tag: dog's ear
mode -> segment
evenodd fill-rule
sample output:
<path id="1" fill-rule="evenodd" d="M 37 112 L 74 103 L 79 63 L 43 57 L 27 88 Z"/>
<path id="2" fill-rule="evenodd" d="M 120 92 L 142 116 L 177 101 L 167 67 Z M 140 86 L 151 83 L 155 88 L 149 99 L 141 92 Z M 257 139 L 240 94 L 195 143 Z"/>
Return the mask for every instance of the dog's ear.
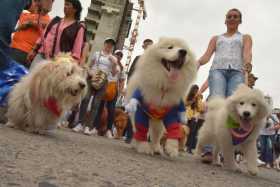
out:
<path id="1" fill-rule="evenodd" d="M 267 103 L 264 98 L 264 96 L 262 92 L 263 91 L 257 90 L 259 89 L 254 89 L 253 91 L 255 96 L 257 99 L 259 107 L 258 108 L 258 117 L 263 118 L 264 118 L 272 113 L 272 106 Z"/>
<path id="2" fill-rule="evenodd" d="M 235 113 L 236 109 L 236 100 L 237 98 L 233 95 L 231 96 L 226 99 L 226 104 L 229 112 L 231 113 Z"/>

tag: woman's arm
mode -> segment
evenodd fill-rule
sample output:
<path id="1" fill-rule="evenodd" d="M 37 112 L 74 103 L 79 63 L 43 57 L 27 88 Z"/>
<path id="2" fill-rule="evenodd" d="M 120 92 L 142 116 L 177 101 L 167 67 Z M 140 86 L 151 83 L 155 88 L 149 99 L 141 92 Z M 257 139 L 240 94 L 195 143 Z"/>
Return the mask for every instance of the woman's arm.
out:
<path id="1" fill-rule="evenodd" d="M 112 68 L 111 72 L 114 77 L 116 75 L 118 71 L 117 66 L 118 65 L 117 58 L 115 56 L 111 55 L 110 54 L 109 59 L 112 64 Z"/>
<path id="2" fill-rule="evenodd" d="M 204 92 L 208 87 L 208 80 L 207 78 L 200 88 L 197 94 L 198 95 L 202 95 Z"/>
<path id="3" fill-rule="evenodd" d="M 82 56 L 84 40 L 85 30 L 85 29 L 82 25 L 79 30 L 75 39 L 75 40 L 72 51 L 72 56 L 79 61 L 81 60 Z"/>
<path id="4" fill-rule="evenodd" d="M 203 56 L 198 60 L 198 64 L 199 66 L 202 65 L 207 64 L 205 63 L 209 62 L 210 59 L 216 48 L 216 46 L 217 36 L 214 36 L 210 41 L 207 49 Z"/>
<path id="5" fill-rule="evenodd" d="M 244 70 L 248 73 L 250 73 L 252 68 L 251 62 L 252 60 L 252 39 L 250 35 L 247 34 L 243 36 L 243 56 L 244 66 Z M 249 64 L 251 65 L 248 65 Z"/>
<path id="6" fill-rule="evenodd" d="M 88 42 L 85 42 L 83 48 L 82 54 L 80 62 L 80 64 L 86 64 L 86 60 L 88 56 L 89 50 L 89 46 Z"/>

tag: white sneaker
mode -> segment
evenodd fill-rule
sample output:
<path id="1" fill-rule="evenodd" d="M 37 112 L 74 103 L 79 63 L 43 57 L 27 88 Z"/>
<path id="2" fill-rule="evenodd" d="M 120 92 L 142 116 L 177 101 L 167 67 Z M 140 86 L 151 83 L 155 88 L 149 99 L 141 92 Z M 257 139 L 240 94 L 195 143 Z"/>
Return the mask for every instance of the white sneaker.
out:
<path id="1" fill-rule="evenodd" d="M 85 127 L 84 134 L 87 135 L 96 135 L 98 133 L 96 129 L 95 128 L 91 130 L 90 131 L 89 127 Z"/>
<path id="2" fill-rule="evenodd" d="M 97 135 L 98 133 L 97 129 L 95 128 L 94 127 L 91 131 L 92 135 Z"/>
<path id="3" fill-rule="evenodd" d="M 107 138 L 112 139 L 113 138 L 111 130 L 107 130 L 106 135 Z"/>
<path id="4" fill-rule="evenodd" d="M 83 129 L 83 127 L 80 122 L 79 124 L 75 126 L 72 130 L 75 132 L 81 132 Z"/>
<path id="5" fill-rule="evenodd" d="M 258 166 L 262 166 L 265 165 L 265 162 L 264 162 L 259 159 L 257 159 L 257 162 Z"/>
<path id="6" fill-rule="evenodd" d="M 92 131 L 88 128 L 90 127 L 85 127 L 84 132 L 85 135 L 92 135 Z"/>

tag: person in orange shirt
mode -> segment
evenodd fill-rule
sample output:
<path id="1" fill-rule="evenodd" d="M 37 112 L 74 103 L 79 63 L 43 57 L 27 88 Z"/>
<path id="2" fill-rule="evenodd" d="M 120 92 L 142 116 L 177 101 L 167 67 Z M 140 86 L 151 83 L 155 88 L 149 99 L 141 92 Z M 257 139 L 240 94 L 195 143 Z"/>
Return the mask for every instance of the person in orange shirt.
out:
<path id="1" fill-rule="evenodd" d="M 32 0 L 32 3 L 28 11 L 22 13 L 19 19 L 17 27 L 12 39 L 11 46 L 11 51 L 10 55 L 14 60 L 23 65 L 27 68 L 29 68 L 31 64 L 27 58 L 28 53 L 31 52 L 39 37 L 41 37 L 44 30 L 47 25 L 50 21 L 50 18 L 48 14 L 52 7 L 53 0 Z"/>

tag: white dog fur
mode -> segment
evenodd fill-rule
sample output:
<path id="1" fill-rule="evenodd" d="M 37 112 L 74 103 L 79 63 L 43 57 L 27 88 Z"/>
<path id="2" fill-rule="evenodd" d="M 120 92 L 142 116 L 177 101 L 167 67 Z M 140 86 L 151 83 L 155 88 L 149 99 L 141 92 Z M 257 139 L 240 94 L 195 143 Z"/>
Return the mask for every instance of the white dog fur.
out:
<path id="1" fill-rule="evenodd" d="M 140 58 L 136 65 L 136 70 L 129 81 L 127 91 L 127 95 L 126 99 L 130 99 L 135 89 L 140 89 L 143 95 L 144 101 L 146 103 L 150 103 L 156 106 L 162 107 L 163 106 L 170 106 L 178 104 L 182 98 L 184 98 L 189 88 L 196 76 L 197 70 L 197 66 L 195 62 L 195 58 L 192 52 L 183 40 L 175 38 L 160 38 L 159 42 L 148 47 Z M 154 152 L 163 153 L 162 148 L 160 145 L 160 140 L 164 132 L 164 127 L 161 121 L 151 119 L 149 122 L 149 132 L 151 139 L 151 145 L 146 142 L 135 141 L 136 150 L 141 153 L 153 154 Z M 177 81 L 172 81 L 172 77 L 170 77 L 170 72 L 167 71 L 161 63 L 162 59 L 173 61 L 179 58 L 179 50 L 186 50 L 187 54 L 183 65 L 178 74 Z M 174 139 L 167 139 L 166 146 L 166 152 L 169 156 L 174 157 L 178 155 L 178 141 Z M 131 100 L 130 108 L 135 111 L 137 107 L 137 101 L 136 103 Z M 161 99 L 162 90 L 167 90 L 163 97 Z M 186 117 L 185 113 L 181 115 Z M 134 119 L 134 115 L 132 114 L 132 119 Z"/>
<path id="2" fill-rule="evenodd" d="M 59 119 L 63 116 L 64 112 L 69 110 L 76 104 L 78 104 L 85 95 L 87 91 L 86 79 L 87 75 L 86 71 L 79 66 L 69 54 L 61 54 L 56 57 L 54 61 L 45 61 L 35 66 L 30 73 L 21 79 L 19 83 L 16 84 L 9 95 L 7 116 L 8 118 L 8 125 L 30 132 L 44 134 L 49 129 L 53 129 L 56 125 Z M 52 104 L 56 105 L 57 113 L 54 112 L 47 108 L 44 103 L 50 98 L 52 98 Z"/>
<path id="3" fill-rule="evenodd" d="M 233 170 L 240 171 L 234 159 L 234 151 L 237 147 L 243 154 L 247 162 L 247 168 L 250 174 L 255 175 L 258 173 L 257 162 L 257 153 L 256 142 L 260 129 L 264 126 L 266 118 L 270 110 L 264 99 L 264 96 L 260 90 L 252 89 L 244 85 L 240 85 L 231 97 L 226 99 L 220 98 L 214 98 L 208 102 L 208 111 L 206 115 L 206 119 L 204 124 L 201 128 L 198 135 L 198 141 L 196 149 L 196 155 L 199 156 L 202 154 L 204 145 L 209 144 L 213 144 L 213 156 L 214 162 L 218 163 L 218 153 L 221 152 L 224 157 L 224 166 L 229 169 Z M 230 116 L 239 123 L 246 118 L 245 112 L 247 115 L 247 122 L 249 121 L 249 126 L 253 125 L 253 130 L 247 139 L 240 144 L 235 146 L 233 145 L 230 130 L 226 125 L 227 118 Z"/>

